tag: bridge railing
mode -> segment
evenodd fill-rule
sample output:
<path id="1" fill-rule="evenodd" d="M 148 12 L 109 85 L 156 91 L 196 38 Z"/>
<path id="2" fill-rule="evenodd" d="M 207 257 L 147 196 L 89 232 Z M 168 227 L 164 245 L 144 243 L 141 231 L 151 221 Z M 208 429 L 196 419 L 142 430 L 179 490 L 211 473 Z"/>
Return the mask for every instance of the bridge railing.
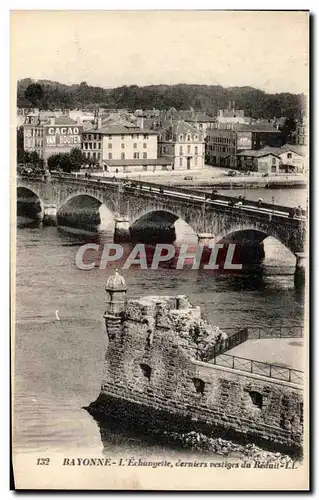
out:
<path id="1" fill-rule="evenodd" d="M 166 195 L 168 191 L 172 195 L 177 194 L 175 195 L 181 194 L 195 197 L 201 199 L 204 204 L 207 198 L 214 200 L 214 196 L 199 190 L 191 188 L 184 188 L 158 183 L 142 181 L 129 181 L 126 179 L 113 179 L 101 177 L 100 179 L 86 179 L 83 177 L 76 177 L 75 174 L 69 174 L 65 173 L 61 174 L 53 173 L 51 175 L 52 180 L 66 180 L 69 182 L 79 185 L 87 185 L 88 183 L 97 187 L 101 187 L 101 185 L 106 184 L 109 186 L 121 186 L 125 189 L 130 190 L 134 190 L 139 188 L 139 186 L 148 187 L 151 191 L 152 189 L 157 190 L 162 189 Z M 263 202 L 261 207 L 271 210 L 281 211 L 288 214 L 290 213 L 292 207 L 288 207 L 283 205 L 275 205 Z M 19 177 L 29 179 L 41 181 L 44 180 L 43 176 L 36 174 L 20 174 Z M 228 202 L 232 202 L 238 197 L 233 197 L 220 194 L 215 195 L 217 200 Z M 256 201 L 251 200 L 247 200 L 249 206 L 260 208 L 260 204 Z M 302 209 L 302 216 L 306 217 L 306 211 Z M 130 187 L 129 182 L 133 182 Z M 223 209 L 228 208 L 224 206 Z"/>

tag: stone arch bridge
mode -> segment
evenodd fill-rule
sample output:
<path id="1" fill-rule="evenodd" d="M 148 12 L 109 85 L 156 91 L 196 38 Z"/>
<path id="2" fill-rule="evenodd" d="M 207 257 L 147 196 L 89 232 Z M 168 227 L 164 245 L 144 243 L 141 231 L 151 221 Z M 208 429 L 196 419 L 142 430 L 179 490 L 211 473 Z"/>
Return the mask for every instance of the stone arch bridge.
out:
<path id="1" fill-rule="evenodd" d="M 76 197 L 92 198 L 104 205 L 112 212 L 115 218 L 115 235 L 128 231 L 130 227 L 140 219 L 152 213 L 159 213 L 173 224 L 179 218 L 187 222 L 199 237 L 199 241 L 214 237 L 215 242 L 220 240 L 238 242 L 254 234 L 255 241 L 260 243 L 268 236 L 272 236 L 281 242 L 294 254 L 302 259 L 305 247 L 306 231 L 306 217 L 292 218 L 289 214 L 289 207 L 265 204 L 260 207 L 257 202 L 250 202 L 240 207 L 231 207 L 226 201 L 233 198 L 217 195 L 218 200 L 206 201 L 204 193 L 198 191 L 142 182 L 134 186 L 124 182 L 119 182 L 78 179 L 73 176 L 54 177 L 49 181 L 45 181 L 40 177 L 23 176 L 17 179 L 18 200 L 21 189 L 31 191 L 40 201 L 44 219 L 52 217 L 61 212 L 69 201 Z"/>

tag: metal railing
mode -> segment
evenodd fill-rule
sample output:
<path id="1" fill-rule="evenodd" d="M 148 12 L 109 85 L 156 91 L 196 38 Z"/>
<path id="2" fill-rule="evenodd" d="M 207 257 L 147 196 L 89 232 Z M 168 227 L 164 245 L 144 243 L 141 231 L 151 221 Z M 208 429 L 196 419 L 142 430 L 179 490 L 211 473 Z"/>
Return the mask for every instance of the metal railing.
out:
<path id="1" fill-rule="evenodd" d="M 215 357 L 222 354 L 239 345 L 246 341 L 248 338 L 248 328 L 244 328 L 244 329 L 239 330 L 230 335 L 225 339 L 219 342 L 214 345 L 212 350 L 213 354 L 213 357 Z"/>
<path id="2" fill-rule="evenodd" d="M 267 363 L 228 354 L 220 354 L 210 361 L 212 364 L 223 367 L 240 370 L 241 371 L 276 379 L 301 385 L 303 382 L 303 373 L 302 371 L 289 368 L 274 364 Z"/>
<path id="3" fill-rule="evenodd" d="M 135 189 L 142 185 L 142 186 L 157 190 L 160 189 L 169 191 L 170 196 L 181 194 L 188 195 L 189 197 L 194 196 L 202 199 L 201 202 L 206 202 L 208 194 L 196 189 L 190 187 L 188 188 L 179 187 L 166 184 L 157 183 L 141 180 L 139 181 L 126 179 L 106 177 L 94 178 L 87 179 L 82 176 L 76 177 L 75 173 L 62 173 L 58 174 L 54 172 L 55 173 L 51 173 L 51 180 L 67 180 L 77 184 L 91 184 L 95 184 L 100 187 L 104 184 L 109 185 L 121 185 L 129 189 L 131 186 L 124 186 L 130 182 L 136 185 Z M 263 202 L 263 208 L 281 210 L 288 213 L 291 209 L 291 207 L 280 205 L 275 205 Z M 45 181 L 42 175 L 30 173 L 32 174 L 18 174 L 18 177 L 25 178 L 32 180 L 39 180 Z M 222 201 L 230 202 L 236 199 L 238 197 L 234 197 L 218 194 L 215 197 Z M 258 202 L 251 200 L 246 200 L 250 207 L 261 208 Z M 214 208 L 225 209 L 232 209 L 232 207 L 214 207 Z M 306 211 L 302 210 L 302 216 L 306 216 Z M 254 210 L 255 216 L 257 214 Z"/>

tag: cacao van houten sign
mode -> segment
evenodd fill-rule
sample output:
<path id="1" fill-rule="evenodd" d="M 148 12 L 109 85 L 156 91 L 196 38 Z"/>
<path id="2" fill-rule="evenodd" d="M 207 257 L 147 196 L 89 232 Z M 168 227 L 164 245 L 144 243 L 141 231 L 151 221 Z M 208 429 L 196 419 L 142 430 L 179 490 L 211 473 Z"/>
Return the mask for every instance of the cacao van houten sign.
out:
<path id="1" fill-rule="evenodd" d="M 47 147 L 53 146 L 51 147 L 62 146 L 60 147 L 71 145 L 76 145 L 80 146 L 81 140 L 82 127 L 78 126 L 51 126 L 46 129 L 45 144 Z"/>

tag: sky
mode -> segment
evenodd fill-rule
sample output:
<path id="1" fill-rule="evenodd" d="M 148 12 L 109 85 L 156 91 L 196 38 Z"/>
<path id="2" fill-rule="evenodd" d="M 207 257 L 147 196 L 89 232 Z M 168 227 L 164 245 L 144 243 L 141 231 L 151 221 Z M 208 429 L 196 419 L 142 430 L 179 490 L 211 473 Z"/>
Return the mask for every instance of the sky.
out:
<path id="1" fill-rule="evenodd" d="M 124 85 L 176 84 L 181 83 L 232 86 L 251 86 L 273 93 L 280 92 L 307 93 L 308 81 L 308 14 L 304 12 L 283 12 L 192 11 L 15 11 L 11 15 L 11 68 L 12 80 L 29 77 L 35 79 L 47 79 L 69 84 L 85 81 L 90 85 L 113 87 Z"/>

